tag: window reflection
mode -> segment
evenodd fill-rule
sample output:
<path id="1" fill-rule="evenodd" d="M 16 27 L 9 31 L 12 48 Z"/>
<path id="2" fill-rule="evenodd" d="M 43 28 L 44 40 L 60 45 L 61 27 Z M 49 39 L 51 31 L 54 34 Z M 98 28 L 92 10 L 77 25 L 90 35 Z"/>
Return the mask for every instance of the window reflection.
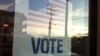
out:
<path id="1" fill-rule="evenodd" d="M 89 56 L 89 39 L 88 35 L 89 31 L 88 33 L 89 26 L 88 28 L 88 22 L 89 16 L 88 15 L 89 5 L 87 4 L 89 4 L 88 0 L 68 0 L 71 1 L 73 6 L 72 9 L 72 20 L 71 18 L 72 22 L 71 32 L 70 30 L 71 34 L 69 34 L 72 40 L 72 52 L 75 53 L 76 53 L 80 56 Z"/>
<path id="2" fill-rule="evenodd" d="M 46 6 L 44 2 L 43 8 L 39 7 L 37 11 L 37 9 L 36 5 L 32 7 L 36 7 L 36 8 L 32 8 L 31 5 L 29 5 L 29 9 L 33 9 L 33 11 L 31 12 L 37 13 L 35 14 L 37 17 L 34 17 L 31 18 L 31 16 L 27 18 L 26 14 L 23 14 L 19 12 L 15 12 L 18 14 L 16 14 L 17 16 L 23 18 L 15 22 L 18 23 L 16 31 L 20 32 L 24 34 L 28 33 L 26 34 L 33 36 L 35 35 L 40 36 L 46 36 L 44 37 L 51 35 L 52 37 L 56 37 L 61 36 L 59 37 L 64 37 L 65 32 L 64 27 L 65 29 L 65 14 L 66 10 L 65 12 L 66 5 L 65 7 L 66 2 L 63 1 L 59 3 L 61 3 L 64 5 L 59 6 L 62 8 L 56 7 L 58 5 L 53 6 L 52 6 L 53 2 L 51 1 L 52 3 L 47 4 L 49 2 L 47 1 L 46 3 L 47 5 Z M 75 53 L 75 55 L 84 56 L 88 56 L 88 47 L 85 46 L 88 46 L 88 17 L 88 0 L 71 0 L 71 1 L 69 0 L 71 4 L 68 5 L 73 7 L 69 7 L 70 11 L 71 10 L 68 14 L 72 13 L 70 17 L 73 17 L 70 19 L 68 19 L 68 22 L 72 23 L 70 24 L 72 28 L 71 27 L 68 31 L 69 36 L 72 40 L 72 52 L 73 56 Z M 1 36 L 0 41 L 0 56 L 11 56 L 12 54 L 12 48 L 13 34 L 14 30 L 13 32 L 14 26 L 14 9 L 15 3 L 14 5 L 15 0 L 0 0 L 0 38 Z M 50 17 L 52 17 L 52 22 L 51 26 L 50 25 Z M 51 33 L 51 34 L 47 32 L 51 31 Z M 45 21 L 45 18 L 49 18 L 47 19 Z M 51 27 L 51 29 L 51 30 L 48 28 Z M 30 13 L 30 15 L 34 15 L 32 14 Z M 33 19 L 36 18 L 37 18 L 39 19 Z M 31 3 L 32 0 L 30 0 Z M 38 16 L 41 16 L 40 17 L 40 19 L 39 17 Z M 42 17 L 44 18 L 41 19 L 41 18 Z M 20 3 L 23 1 L 19 2 Z M 19 32 L 18 34 L 20 34 Z"/>
<path id="3" fill-rule="evenodd" d="M 73 12 L 72 25 L 73 26 L 72 31 L 72 36 L 76 36 L 79 37 L 84 36 L 88 36 L 88 0 L 80 0 L 82 1 L 78 0 L 72 0 L 73 8 Z"/>

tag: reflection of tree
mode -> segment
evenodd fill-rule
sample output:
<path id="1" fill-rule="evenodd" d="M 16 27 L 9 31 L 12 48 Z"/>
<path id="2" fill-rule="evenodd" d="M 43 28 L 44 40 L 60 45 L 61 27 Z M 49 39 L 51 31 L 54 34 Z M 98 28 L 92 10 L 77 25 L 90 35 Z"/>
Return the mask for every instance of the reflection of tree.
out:
<path id="1" fill-rule="evenodd" d="M 23 25 L 23 23 L 26 19 L 26 16 L 24 14 L 17 12 L 15 12 L 15 16 L 14 25 L 15 30 L 14 28 L 16 34 L 20 34 L 19 35 L 23 34 L 22 29 L 24 29 L 26 26 L 26 24 Z"/>
<path id="2" fill-rule="evenodd" d="M 81 56 L 87 56 L 89 53 L 88 54 L 89 47 L 87 40 L 88 42 L 89 40 L 88 36 L 82 36 L 77 38 L 75 35 L 72 39 L 72 52 L 75 53 L 79 54 Z M 87 48 L 88 50 L 86 50 Z"/>

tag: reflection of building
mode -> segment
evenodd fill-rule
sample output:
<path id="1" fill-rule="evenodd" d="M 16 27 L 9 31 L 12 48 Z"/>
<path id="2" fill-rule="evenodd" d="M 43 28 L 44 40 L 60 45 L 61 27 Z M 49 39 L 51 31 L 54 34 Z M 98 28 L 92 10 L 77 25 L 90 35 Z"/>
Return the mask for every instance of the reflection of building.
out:
<path id="1" fill-rule="evenodd" d="M 12 39 L 13 35 L 13 28 L 14 24 L 13 26 L 14 22 L 14 13 L 13 12 L 1 11 L 0 12 L 0 56 L 11 56 L 12 54 L 12 41 L 13 37 Z"/>
<path id="2" fill-rule="evenodd" d="M 25 20 L 25 16 L 22 14 L 16 12 L 16 15 L 18 19 L 20 19 L 20 20 L 15 22 L 15 19 L 14 17 L 15 15 L 14 12 L 8 12 L 8 11 L 0 11 L 0 56 L 12 56 L 12 44 L 13 44 L 13 37 L 14 36 L 13 33 L 14 33 L 14 27 L 16 27 L 16 30 L 15 31 L 16 31 L 16 34 L 24 34 L 22 33 L 22 30 L 24 28 L 24 26 L 22 26 L 23 21 Z M 22 18 L 24 18 L 23 20 Z M 21 32 L 19 33 L 19 32 Z M 21 18 L 21 19 L 20 18 Z M 15 24 L 16 23 L 16 24 Z"/>

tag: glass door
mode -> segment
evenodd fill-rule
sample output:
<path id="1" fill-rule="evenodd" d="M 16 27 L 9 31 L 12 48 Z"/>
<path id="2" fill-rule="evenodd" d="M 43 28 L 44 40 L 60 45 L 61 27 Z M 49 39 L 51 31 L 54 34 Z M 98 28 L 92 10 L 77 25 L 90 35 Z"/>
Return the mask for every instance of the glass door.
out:
<path id="1" fill-rule="evenodd" d="M 0 0 L 0 56 L 89 56 L 90 50 L 89 46 L 90 48 L 89 25 L 89 0 Z"/>

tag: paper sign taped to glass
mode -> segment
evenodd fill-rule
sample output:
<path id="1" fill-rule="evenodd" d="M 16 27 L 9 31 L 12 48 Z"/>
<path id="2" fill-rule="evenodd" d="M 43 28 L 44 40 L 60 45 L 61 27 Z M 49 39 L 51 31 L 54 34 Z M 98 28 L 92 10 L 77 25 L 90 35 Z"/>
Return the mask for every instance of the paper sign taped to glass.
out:
<path id="1" fill-rule="evenodd" d="M 13 48 L 13 56 L 71 56 L 71 41 L 69 37 L 68 39 L 68 35 L 67 31 L 68 29 L 67 18 L 68 18 L 67 13 L 68 13 L 67 2 L 66 0 L 16 0 L 15 13 L 14 31 Z"/>

